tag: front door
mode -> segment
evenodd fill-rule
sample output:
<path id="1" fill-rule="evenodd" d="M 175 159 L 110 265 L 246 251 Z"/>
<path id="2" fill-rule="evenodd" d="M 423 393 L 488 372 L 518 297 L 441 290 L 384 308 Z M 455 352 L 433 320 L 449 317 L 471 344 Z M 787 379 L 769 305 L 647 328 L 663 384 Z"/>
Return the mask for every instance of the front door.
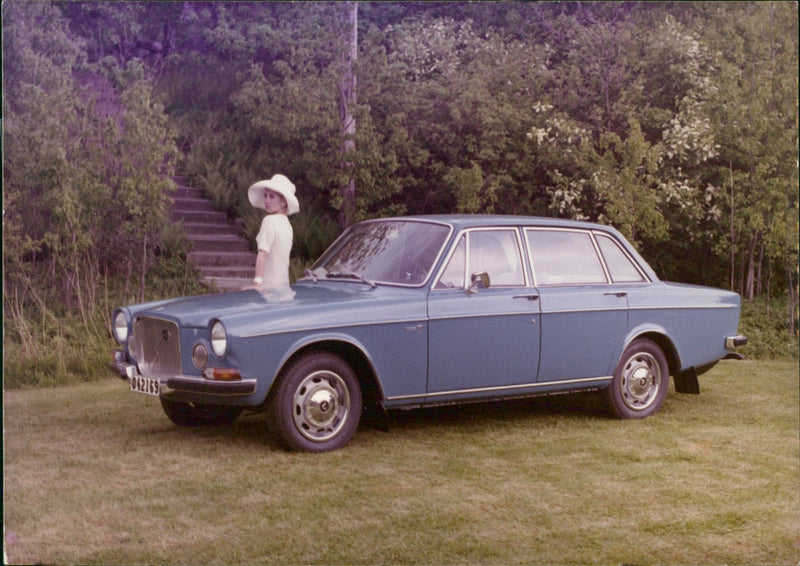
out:
<path id="1" fill-rule="evenodd" d="M 539 359 L 540 323 L 539 301 L 537 291 L 529 286 L 522 259 L 520 241 L 517 230 L 512 228 L 474 230 L 463 235 L 449 260 L 448 265 L 429 295 L 429 349 L 428 394 L 441 397 L 450 394 L 458 396 L 485 395 L 495 391 L 499 392 L 536 381 Z M 490 283 L 489 288 L 477 287 L 470 290 L 472 274 L 488 273 Z"/>

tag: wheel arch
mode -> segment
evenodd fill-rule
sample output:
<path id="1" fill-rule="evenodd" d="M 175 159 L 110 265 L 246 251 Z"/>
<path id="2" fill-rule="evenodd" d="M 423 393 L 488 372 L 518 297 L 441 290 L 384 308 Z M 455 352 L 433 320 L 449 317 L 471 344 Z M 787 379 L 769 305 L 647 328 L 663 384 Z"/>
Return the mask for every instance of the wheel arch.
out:
<path id="1" fill-rule="evenodd" d="M 663 352 L 668 364 L 669 375 L 674 375 L 680 371 L 681 367 L 681 363 L 679 354 L 673 342 L 667 335 L 665 331 L 657 329 L 644 329 L 639 332 L 630 336 L 625 345 L 623 351 L 636 339 L 647 339 L 655 343 Z"/>
<path id="2" fill-rule="evenodd" d="M 361 389 L 363 403 L 376 402 L 381 402 L 384 398 L 383 390 L 376 370 L 372 361 L 361 344 L 349 337 L 341 336 L 328 336 L 306 341 L 299 345 L 283 360 L 270 388 L 270 393 L 277 382 L 280 375 L 297 359 L 311 352 L 325 352 L 339 357 L 351 367 L 357 378 Z"/>

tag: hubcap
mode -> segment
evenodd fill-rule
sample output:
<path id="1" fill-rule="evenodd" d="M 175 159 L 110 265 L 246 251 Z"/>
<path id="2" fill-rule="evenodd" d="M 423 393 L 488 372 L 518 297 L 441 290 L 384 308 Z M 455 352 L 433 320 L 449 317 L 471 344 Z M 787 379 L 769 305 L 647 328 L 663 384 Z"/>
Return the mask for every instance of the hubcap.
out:
<path id="1" fill-rule="evenodd" d="M 293 417 L 296 428 L 307 439 L 317 442 L 323 442 L 335 436 L 345 424 L 349 415 L 350 403 L 349 392 L 344 382 L 340 376 L 330 371 L 319 371 L 308 375 L 301 383 L 295 392 L 293 400 Z"/>
<path id="2" fill-rule="evenodd" d="M 623 402 L 628 408 L 635 411 L 640 411 L 648 408 L 657 398 L 661 385 L 661 369 L 656 359 L 650 353 L 640 352 L 630 358 L 623 369 L 620 385 Z"/>

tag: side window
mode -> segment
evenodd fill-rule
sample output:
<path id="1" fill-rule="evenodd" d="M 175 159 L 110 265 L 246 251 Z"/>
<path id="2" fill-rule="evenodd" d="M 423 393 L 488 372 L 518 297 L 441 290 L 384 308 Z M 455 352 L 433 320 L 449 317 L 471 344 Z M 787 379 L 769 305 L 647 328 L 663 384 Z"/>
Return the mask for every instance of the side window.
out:
<path id="1" fill-rule="evenodd" d="M 604 258 L 611 277 L 614 283 L 620 283 L 641 282 L 645 280 L 643 276 L 632 261 L 612 238 L 600 234 L 596 234 L 599 247 Z"/>
<path id="2" fill-rule="evenodd" d="M 436 289 L 440 289 L 465 288 L 466 256 L 466 238 L 462 235 L 453 254 L 450 259 L 448 264 L 435 286 Z"/>
<path id="3" fill-rule="evenodd" d="M 585 232 L 565 230 L 527 230 L 527 236 L 535 278 L 537 285 L 603 284 L 607 283 L 603 268 L 589 233 Z"/>
<path id="4" fill-rule="evenodd" d="M 515 230 L 478 230 L 470 233 L 469 252 L 469 270 L 471 274 L 483 271 L 488 273 L 492 287 L 513 286 L 525 286 L 525 280 L 521 257 Z"/>

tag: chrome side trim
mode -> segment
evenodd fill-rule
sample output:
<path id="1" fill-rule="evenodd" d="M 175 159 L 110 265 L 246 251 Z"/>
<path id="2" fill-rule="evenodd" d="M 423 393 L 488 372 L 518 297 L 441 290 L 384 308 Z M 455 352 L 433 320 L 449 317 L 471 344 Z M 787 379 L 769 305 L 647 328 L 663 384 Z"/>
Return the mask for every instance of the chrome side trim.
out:
<path id="1" fill-rule="evenodd" d="M 357 323 L 321 325 L 284 329 L 278 329 L 268 332 L 240 335 L 242 339 L 254 338 L 280 334 L 300 332 L 321 331 L 336 329 L 342 330 L 367 326 L 406 325 L 417 325 L 436 320 L 505 316 L 513 316 L 525 313 L 509 313 L 503 314 L 487 313 L 482 315 L 478 314 L 445 316 L 426 319 L 413 318 L 409 319 L 400 319 L 385 321 L 372 321 Z M 568 314 L 615 311 L 650 310 L 724 309 L 736 308 L 736 305 L 729 305 L 702 306 L 670 306 L 618 307 L 583 309 L 545 310 L 535 312 L 542 315 L 570 313 Z M 519 288 L 530 290 L 535 288 Z"/>
<path id="2" fill-rule="evenodd" d="M 628 310 L 690 310 L 699 309 L 706 310 L 738 308 L 738 305 L 728 304 L 722 304 L 718 305 L 704 305 L 682 306 L 649 306 L 629 307 Z"/>
<path id="3" fill-rule="evenodd" d="M 253 334 L 243 334 L 239 337 L 243 339 L 261 337 L 279 334 L 283 334 L 301 332 L 314 332 L 335 329 L 342 330 L 350 328 L 355 328 L 367 326 L 375 326 L 398 325 L 411 326 L 416 326 L 420 324 L 425 324 L 429 320 L 417 318 L 411 318 L 409 319 L 401 319 L 386 321 L 376 321 L 356 323 L 341 324 L 319 325 L 286 329 L 286 328 L 277 329 L 273 331 Z"/>
<path id="4" fill-rule="evenodd" d="M 555 314 L 568 314 L 596 312 L 619 311 L 635 311 L 658 310 L 702 310 L 725 309 L 736 308 L 735 305 L 717 305 L 713 306 L 661 306 L 639 307 L 615 307 L 603 308 L 581 309 L 571 309 L 553 310 L 551 311 L 545 310 L 540 311 L 542 315 Z"/>
<path id="5" fill-rule="evenodd" d="M 511 391 L 525 389 L 535 389 L 557 385 L 572 384 L 584 384 L 611 380 L 614 376 L 606 376 L 604 377 L 598 377 L 556 381 L 531 383 L 512 385 L 458 390 L 452 390 L 420 394 L 395 396 L 387 398 L 387 401 L 407 400 L 434 397 L 439 397 L 451 395 L 461 395 L 466 394 Z"/>

